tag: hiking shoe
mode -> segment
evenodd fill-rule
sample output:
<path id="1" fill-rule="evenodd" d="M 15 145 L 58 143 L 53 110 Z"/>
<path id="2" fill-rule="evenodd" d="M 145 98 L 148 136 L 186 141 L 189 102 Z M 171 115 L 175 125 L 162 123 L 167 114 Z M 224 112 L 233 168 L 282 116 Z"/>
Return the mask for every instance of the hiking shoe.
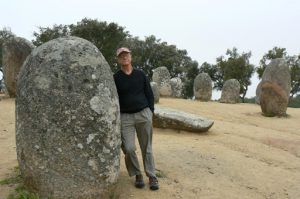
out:
<path id="1" fill-rule="evenodd" d="M 135 187 L 138 188 L 143 188 L 145 185 L 143 178 L 144 177 L 140 174 L 141 175 L 136 175 Z"/>
<path id="2" fill-rule="evenodd" d="M 159 188 L 159 186 L 157 178 L 155 177 L 150 176 L 149 179 L 149 183 L 151 191 L 152 190 L 158 190 Z"/>

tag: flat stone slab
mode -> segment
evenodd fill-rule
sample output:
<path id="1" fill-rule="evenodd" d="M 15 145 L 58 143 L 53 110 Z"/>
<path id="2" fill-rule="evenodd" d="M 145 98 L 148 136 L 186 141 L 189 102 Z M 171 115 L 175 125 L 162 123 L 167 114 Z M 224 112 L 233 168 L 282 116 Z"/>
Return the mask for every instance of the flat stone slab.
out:
<path id="1" fill-rule="evenodd" d="M 153 118 L 153 126 L 159 128 L 168 128 L 178 130 L 182 130 L 194 132 L 205 132 L 209 130 L 213 125 L 214 121 L 211 120 L 197 115 L 178 110 L 169 108 L 164 108 L 156 106 Z"/>

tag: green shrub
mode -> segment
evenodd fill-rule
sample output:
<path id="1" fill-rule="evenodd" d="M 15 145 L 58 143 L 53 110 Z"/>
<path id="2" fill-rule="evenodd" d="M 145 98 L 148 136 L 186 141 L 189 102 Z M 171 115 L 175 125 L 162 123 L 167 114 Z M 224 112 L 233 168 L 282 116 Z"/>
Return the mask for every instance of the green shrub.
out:
<path id="1" fill-rule="evenodd" d="M 300 108 L 300 95 L 297 96 L 297 97 L 290 99 L 288 106 L 289 107 L 296 108 Z"/>

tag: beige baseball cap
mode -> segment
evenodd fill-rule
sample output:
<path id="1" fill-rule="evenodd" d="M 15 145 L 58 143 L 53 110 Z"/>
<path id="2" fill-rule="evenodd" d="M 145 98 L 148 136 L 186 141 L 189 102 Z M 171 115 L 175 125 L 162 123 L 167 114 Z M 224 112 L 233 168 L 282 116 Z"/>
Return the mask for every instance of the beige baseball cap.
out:
<path id="1" fill-rule="evenodd" d="M 116 54 L 118 56 L 123 52 L 131 53 L 131 52 L 128 48 L 124 47 L 120 47 L 122 48 L 117 49 Z"/>

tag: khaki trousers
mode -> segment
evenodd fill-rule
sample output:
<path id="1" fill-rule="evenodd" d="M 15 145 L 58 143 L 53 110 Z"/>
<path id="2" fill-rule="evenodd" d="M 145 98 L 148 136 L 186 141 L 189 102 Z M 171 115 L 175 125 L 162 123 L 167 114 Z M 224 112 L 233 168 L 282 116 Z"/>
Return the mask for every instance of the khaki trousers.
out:
<path id="1" fill-rule="evenodd" d="M 150 108 L 146 108 L 139 112 L 130 114 L 126 113 L 121 113 L 121 129 L 122 149 L 125 155 L 125 162 L 126 166 L 129 176 L 139 175 L 141 172 L 138 160 L 136 153 L 135 137 L 135 133 L 136 133 L 142 154 L 144 169 L 147 176 L 151 176 L 155 177 L 155 168 L 153 155 L 152 148 L 152 136 L 153 132 L 152 121 L 152 112 Z"/>

